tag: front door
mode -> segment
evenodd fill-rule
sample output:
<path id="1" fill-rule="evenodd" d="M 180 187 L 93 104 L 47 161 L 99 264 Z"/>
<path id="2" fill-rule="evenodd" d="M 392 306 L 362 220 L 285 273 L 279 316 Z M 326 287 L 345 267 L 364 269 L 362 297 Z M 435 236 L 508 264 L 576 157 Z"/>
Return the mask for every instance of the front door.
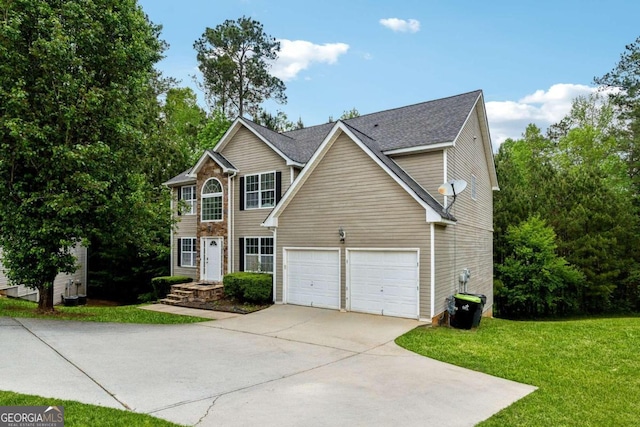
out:
<path id="1" fill-rule="evenodd" d="M 222 253 L 223 238 L 214 238 L 206 237 L 201 239 L 201 280 L 206 282 L 221 281 L 222 279 Z"/>

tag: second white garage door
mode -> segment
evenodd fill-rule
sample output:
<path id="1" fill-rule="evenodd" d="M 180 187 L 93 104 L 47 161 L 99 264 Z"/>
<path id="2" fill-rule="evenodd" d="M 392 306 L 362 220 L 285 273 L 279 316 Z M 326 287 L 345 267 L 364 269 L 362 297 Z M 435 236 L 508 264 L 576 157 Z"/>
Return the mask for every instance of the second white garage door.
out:
<path id="1" fill-rule="evenodd" d="M 340 254 L 339 250 L 326 249 L 285 249 L 286 303 L 300 305 L 338 309 L 340 305 L 340 270 L 339 266 Z"/>
<path id="2" fill-rule="evenodd" d="M 418 318 L 418 297 L 419 277 L 418 250 L 347 250 L 348 264 L 348 290 L 350 310 L 360 312 L 400 317 Z"/>

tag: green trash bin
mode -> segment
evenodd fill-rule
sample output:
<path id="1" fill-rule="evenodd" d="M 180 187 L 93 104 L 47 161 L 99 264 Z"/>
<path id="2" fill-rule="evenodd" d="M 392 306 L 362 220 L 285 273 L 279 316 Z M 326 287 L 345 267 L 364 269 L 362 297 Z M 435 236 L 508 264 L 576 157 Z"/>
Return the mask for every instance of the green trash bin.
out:
<path id="1" fill-rule="evenodd" d="M 453 327 L 461 329 L 470 329 L 475 326 L 479 325 L 480 316 L 482 312 L 482 300 L 479 296 L 460 293 L 454 295 L 455 305 L 455 312 L 451 318 L 450 324 Z"/>

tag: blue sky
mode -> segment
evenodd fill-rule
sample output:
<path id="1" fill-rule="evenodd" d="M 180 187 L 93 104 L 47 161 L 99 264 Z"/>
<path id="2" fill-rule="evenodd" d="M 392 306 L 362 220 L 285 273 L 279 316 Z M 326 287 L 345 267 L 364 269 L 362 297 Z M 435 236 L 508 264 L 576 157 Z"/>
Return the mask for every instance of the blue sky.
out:
<path id="1" fill-rule="evenodd" d="M 266 103 L 265 107 L 272 112 L 283 110 L 293 122 L 300 117 L 307 126 L 326 122 L 331 115 L 335 118 L 354 107 L 362 114 L 403 106 L 480 89 L 484 91 L 493 143 L 497 147 L 506 137 L 519 138 L 528 123 L 535 123 L 543 129 L 559 120 L 568 112 L 573 97 L 593 92 L 593 77 L 602 75 L 614 67 L 625 47 L 640 35 L 640 2 L 632 0 L 483 1 L 423 1 L 325 0 L 321 1 L 257 0 L 138 0 L 152 22 L 163 25 L 162 38 L 171 45 L 159 67 L 165 74 L 182 80 L 182 85 L 194 87 L 190 76 L 198 73 L 194 43 L 208 27 L 213 27 L 227 20 L 247 16 L 262 22 L 266 33 L 282 41 L 281 57 L 271 70 L 287 85 L 288 104 Z"/>

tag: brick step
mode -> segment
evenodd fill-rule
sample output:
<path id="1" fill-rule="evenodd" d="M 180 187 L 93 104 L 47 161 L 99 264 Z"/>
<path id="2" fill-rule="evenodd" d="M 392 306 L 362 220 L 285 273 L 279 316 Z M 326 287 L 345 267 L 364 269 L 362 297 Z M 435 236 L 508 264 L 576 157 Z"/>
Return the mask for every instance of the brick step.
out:
<path id="1" fill-rule="evenodd" d="M 191 291 L 179 289 L 174 289 L 176 290 L 172 290 L 172 294 L 183 296 L 189 296 L 194 294 L 194 291 Z"/>

